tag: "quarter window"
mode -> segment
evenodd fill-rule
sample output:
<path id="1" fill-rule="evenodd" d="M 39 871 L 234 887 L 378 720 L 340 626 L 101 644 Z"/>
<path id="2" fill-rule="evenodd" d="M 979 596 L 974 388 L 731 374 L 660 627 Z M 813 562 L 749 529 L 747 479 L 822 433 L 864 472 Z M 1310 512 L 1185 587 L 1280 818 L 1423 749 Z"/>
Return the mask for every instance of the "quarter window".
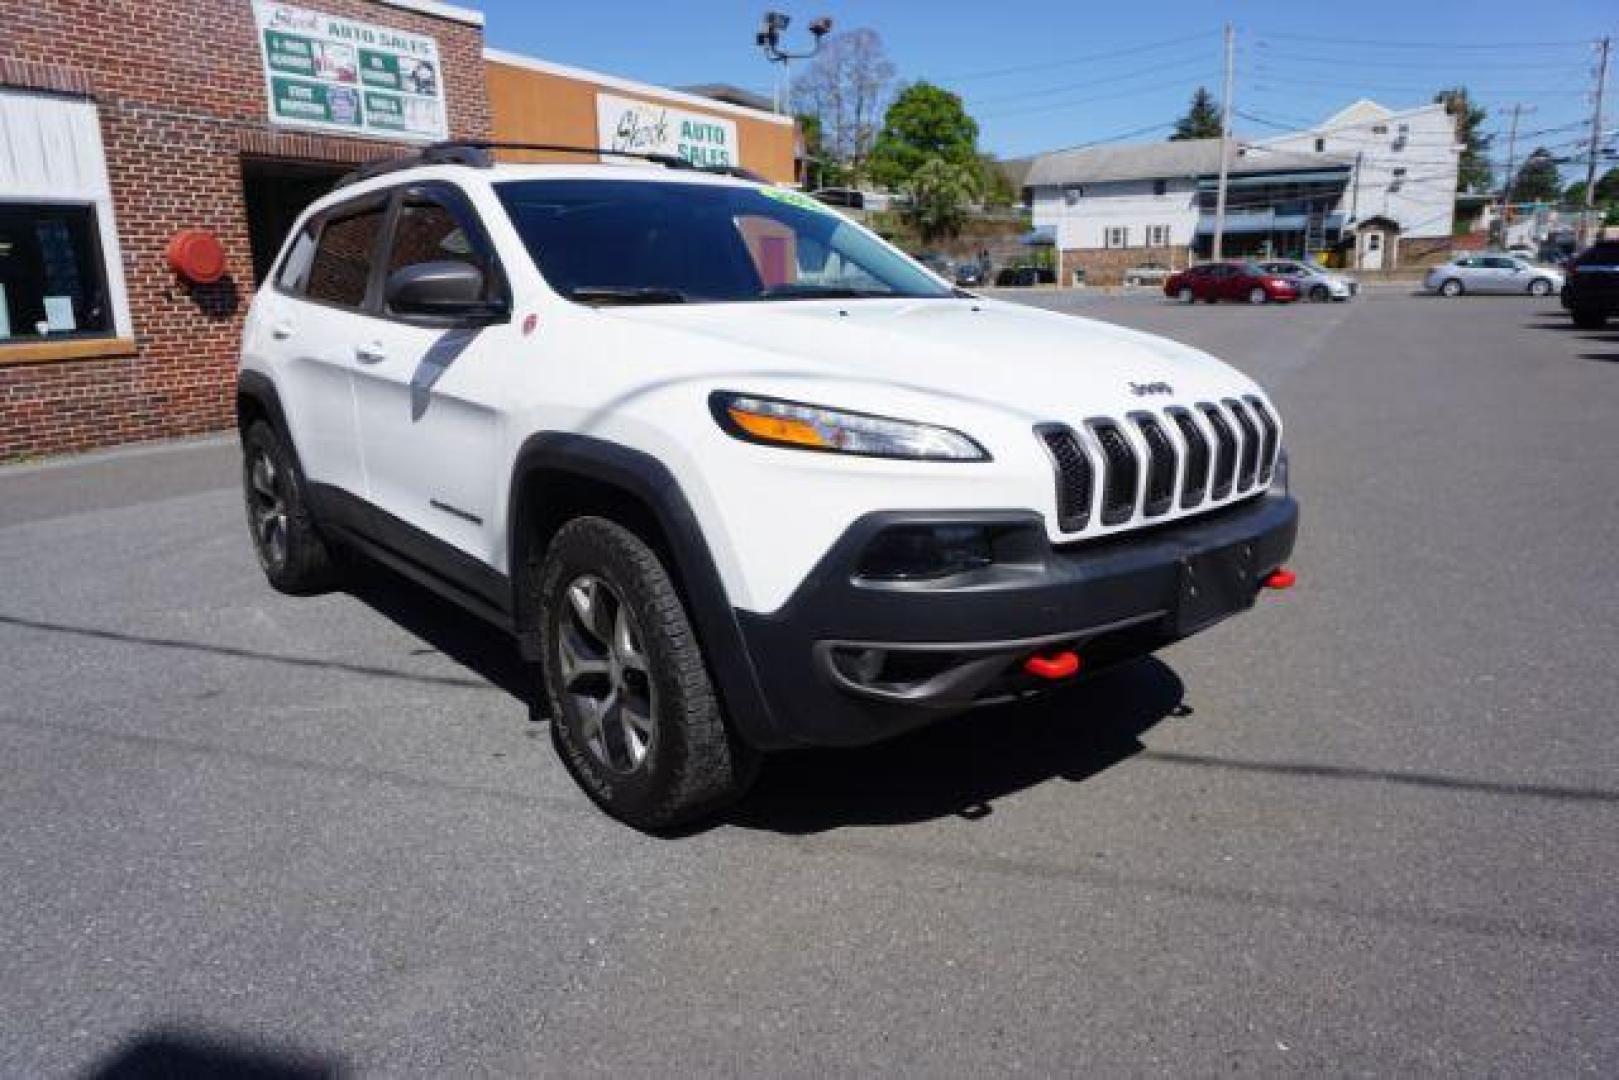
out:
<path id="1" fill-rule="evenodd" d="M 28 338 L 107 335 L 113 327 L 104 267 L 99 244 L 95 210 L 93 206 L 34 203 L 0 203 L 0 341 Z"/>
<path id="2" fill-rule="evenodd" d="M 306 292 L 309 298 L 342 306 L 360 307 L 365 301 L 378 235 L 383 221 L 383 208 L 379 206 L 331 219 L 322 230 L 310 270 Z"/>

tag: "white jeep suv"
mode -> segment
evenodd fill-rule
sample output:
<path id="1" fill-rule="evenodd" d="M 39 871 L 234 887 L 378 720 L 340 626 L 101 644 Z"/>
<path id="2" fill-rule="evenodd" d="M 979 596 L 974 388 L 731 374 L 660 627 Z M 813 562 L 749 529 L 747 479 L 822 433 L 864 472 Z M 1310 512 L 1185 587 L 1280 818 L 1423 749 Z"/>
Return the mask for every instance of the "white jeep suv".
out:
<path id="1" fill-rule="evenodd" d="M 496 165 L 487 144 L 443 145 L 359 172 L 300 218 L 245 322 L 238 401 L 247 510 L 258 557 L 275 588 L 304 593 L 332 585 L 335 548 L 368 554 L 510 631 L 538 669 L 557 747 L 584 789 L 608 811 L 641 828 L 664 828 L 710 811 L 747 788 L 762 750 L 870 743 L 979 704 L 1017 698 L 1152 650 L 1250 606 L 1263 584 L 1284 585 L 1297 525 L 1276 411 L 1255 383 L 1195 348 L 1113 326 L 977 297 L 954 288 L 824 204 L 792 191 L 676 164 Z"/>

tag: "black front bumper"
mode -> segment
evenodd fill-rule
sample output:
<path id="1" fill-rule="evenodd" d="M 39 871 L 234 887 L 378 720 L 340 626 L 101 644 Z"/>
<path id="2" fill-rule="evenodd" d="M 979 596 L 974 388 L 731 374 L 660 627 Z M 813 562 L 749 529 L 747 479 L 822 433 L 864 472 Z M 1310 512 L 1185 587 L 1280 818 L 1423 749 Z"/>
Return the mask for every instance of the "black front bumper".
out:
<path id="1" fill-rule="evenodd" d="M 873 742 L 977 705 L 1029 695 L 1054 685 L 1023 672 L 1023 661 L 1038 652 L 1073 648 L 1090 671 L 1152 651 L 1251 606 L 1264 578 L 1291 555 L 1297 531 L 1298 504 L 1285 494 L 1273 493 L 1204 516 L 1081 545 L 1054 547 L 1046 542 L 1040 516 L 1024 511 L 881 512 L 865 516 L 850 527 L 782 609 L 769 615 L 736 612 L 749 658 L 769 709 L 776 745 L 856 745 Z M 896 525 L 963 524 L 993 525 L 1003 538 L 995 564 L 938 581 L 870 581 L 857 574 L 860 558 L 877 534 Z"/>

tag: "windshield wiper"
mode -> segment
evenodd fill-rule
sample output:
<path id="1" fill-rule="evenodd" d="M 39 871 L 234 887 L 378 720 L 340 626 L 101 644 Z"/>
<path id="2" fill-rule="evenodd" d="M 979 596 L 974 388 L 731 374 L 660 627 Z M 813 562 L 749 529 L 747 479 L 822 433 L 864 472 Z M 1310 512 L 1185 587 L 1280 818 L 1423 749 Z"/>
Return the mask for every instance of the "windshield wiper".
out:
<path id="1" fill-rule="evenodd" d="M 759 293 L 761 299 L 781 300 L 849 299 L 895 298 L 897 294 L 887 291 L 838 286 L 827 286 L 799 283 L 790 283 L 767 287 Z"/>
<path id="2" fill-rule="evenodd" d="M 578 286 L 569 290 L 568 294 L 570 298 L 583 303 L 597 305 L 628 304 L 662 304 L 685 303 L 689 299 L 684 292 L 670 288 L 622 286 Z"/>

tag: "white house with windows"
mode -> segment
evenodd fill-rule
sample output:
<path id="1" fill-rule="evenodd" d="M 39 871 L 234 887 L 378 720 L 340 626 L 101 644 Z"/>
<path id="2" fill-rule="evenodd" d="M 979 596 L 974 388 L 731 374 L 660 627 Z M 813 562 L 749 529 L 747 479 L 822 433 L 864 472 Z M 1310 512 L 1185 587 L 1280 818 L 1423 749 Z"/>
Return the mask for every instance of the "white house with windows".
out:
<path id="1" fill-rule="evenodd" d="M 1340 205 L 1355 246 L 1349 251 L 1353 265 L 1369 269 L 1393 268 L 1401 257 L 1448 252 L 1453 226 L 1461 145 L 1457 139 L 1455 120 L 1440 103 L 1395 110 L 1363 98 L 1310 130 L 1271 137 L 1249 145 L 1250 153 L 1260 154 L 1272 150 L 1292 156 L 1303 154 L 1351 162 L 1353 173 Z"/>
<path id="2" fill-rule="evenodd" d="M 1449 245 L 1459 149 L 1452 120 L 1439 105 L 1397 111 L 1361 100 L 1313 129 L 1255 141 L 1237 140 L 1229 162 L 1223 256 L 1316 258 L 1369 268 L 1397 266 L 1402 249 L 1421 241 L 1441 252 Z M 1063 150 L 1035 158 L 1024 183 L 1036 230 L 1054 241 L 1067 267 L 1084 269 L 1089 282 L 1106 284 L 1119 280 L 1129 267 L 1154 261 L 1174 268 L 1212 254 L 1221 142 L 1212 139 Z"/>

